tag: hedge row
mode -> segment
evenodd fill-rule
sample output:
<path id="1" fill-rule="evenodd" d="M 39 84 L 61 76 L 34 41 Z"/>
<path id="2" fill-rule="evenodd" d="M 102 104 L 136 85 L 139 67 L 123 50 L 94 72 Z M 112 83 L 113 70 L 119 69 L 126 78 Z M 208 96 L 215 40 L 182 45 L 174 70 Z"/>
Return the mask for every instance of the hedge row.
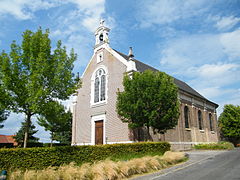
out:
<path id="1" fill-rule="evenodd" d="M 55 147 L 31 148 L 21 149 L 23 148 L 9 149 L 0 149 L 0 169 L 42 169 L 51 166 L 59 166 L 65 164 L 69 164 L 70 162 L 74 162 L 78 165 L 88 162 L 92 163 L 96 161 L 103 160 L 109 157 L 116 155 L 126 154 L 151 153 L 157 153 L 162 154 L 166 151 L 170 150 L 170 144 L 166 142 L 147 142 L 143 143 L 121 144 L 108 145 L 86 146 L 77 146 Z"/>
<path id="2" fill-rule="evenodd" d="M 218 143 L 208 143 L 207 145 L 207 143 L 195 145 L 194 148 L 197 149 L 212 150 L 230 150 L 234 148 L 234 145 L 232 143 L 228 142 L 220 142 Z"/>

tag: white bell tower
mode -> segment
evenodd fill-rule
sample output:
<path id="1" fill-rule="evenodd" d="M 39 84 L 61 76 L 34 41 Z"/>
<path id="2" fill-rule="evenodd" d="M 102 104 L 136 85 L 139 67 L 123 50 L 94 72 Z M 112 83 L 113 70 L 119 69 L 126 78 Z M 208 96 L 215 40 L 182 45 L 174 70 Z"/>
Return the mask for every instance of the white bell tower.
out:
<path id="1" fill-rule="evenodd" d="M 100 25 L 95 32 L 95 49 L 105 44 L 109 44 L 108 34 L 110 30 L 110 29 L 104 26 L 103 23 L 104 25 L 104 20 L 101 19 L 100 21 Z"/>

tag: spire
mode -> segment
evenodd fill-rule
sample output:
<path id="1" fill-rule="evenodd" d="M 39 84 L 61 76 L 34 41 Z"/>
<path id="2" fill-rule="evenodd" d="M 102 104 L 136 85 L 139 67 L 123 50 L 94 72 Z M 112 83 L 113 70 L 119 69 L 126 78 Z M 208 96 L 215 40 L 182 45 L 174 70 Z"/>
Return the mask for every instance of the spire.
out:
<path id="1" fill-rule="evenodd" d="M 95 48 L 97 48 L 102 45 L 105 44 L 109 44 L 108 34 L 110 30 L 110 29 L 105 26 L 104 25 L 105 20 L 101 19 L 99 25 L 99 26 L 96 31 L 95 34 Z"/>
<path id="2" fill-rule="evenodd" d="M 128 54 L 129 60 L 132 60 L 134 56 L 133 54 L 133 50 L 132 47 L 129 47 L 129 53 Z"/>

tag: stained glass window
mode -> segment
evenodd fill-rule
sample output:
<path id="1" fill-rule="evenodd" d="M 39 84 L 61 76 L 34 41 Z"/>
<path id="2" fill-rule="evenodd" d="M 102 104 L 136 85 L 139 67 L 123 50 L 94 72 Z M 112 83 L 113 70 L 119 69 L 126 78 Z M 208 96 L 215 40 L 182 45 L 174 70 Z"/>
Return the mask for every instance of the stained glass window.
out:
<path id="1" fill-rule="evenodd" d="M 99 69 L 99 71 L 98 69 L 95 75 L 94 90 L 94 103 L 101 102 L 99 101 L 104 101 L 106 98 L 106 75 L 104 70 L 103 69 Z"/>

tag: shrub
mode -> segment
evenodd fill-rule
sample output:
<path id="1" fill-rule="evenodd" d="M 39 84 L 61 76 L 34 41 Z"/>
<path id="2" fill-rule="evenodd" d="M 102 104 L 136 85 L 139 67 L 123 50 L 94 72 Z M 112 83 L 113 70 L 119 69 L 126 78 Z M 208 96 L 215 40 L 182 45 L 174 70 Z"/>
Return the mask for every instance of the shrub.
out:
<path id="1" fill-rule="evenodd" d="M 100 161 L 92 164 L 86 163 L 81 166 L 76 166 L 73 162 L 68 165 L 61 166 L 58 168 L 49 167 L 45 169 L 41 170 L 35 170 L 17 171 L 10 173 L 9 179 L 14 180 L 20 180 L 18 179 L 29 180 L 34 179 L 48 180 L 65 179 L 63 180 L 84 179 L 94 180 L 117 179 L 124 179 L 128 178 L 133 175 L 145 173 L 162 169 L 174 164 L 184 161 L 186 158 L 185 154 L 181 152 L 166 152 L 162 157 L 158 156 L 152 157 L 148 156 L 140 158 L 136 158 L 128 161 L 122 161 L 116 162 L 109 160 Z"/>
<path id="2" fill-rule="evenodd" d="M 70 144 L 60 143 L 51 143 L 53 144 L 49 143 L 45 143 L 44 142 L 43 147 L 49 147 L 53 146 L 51 147 L 62 146 L 72 146 Z"/>
<path id="3" fill-rule="evenodd" d="M 13 143 L 0 143 L 0 148 L 13 148 L 14 147 Z"/>
<path id="4" fill-rule="evenodd" d="M 107 145 L 85 146 L 73 146 L 57 147 L 29 148 L 23 149 L 19 148 L 11 149 L 0 149 L 0 170 L 3 169 L 42 169 L 51 166 L 59 166 L 64 164 L 68 164 L 72 162 L 76 162 L 76 165 L 80 165 L 87 162 L 92 163 L 96 161 L 104 160 L 109 157 L 118 156 L 122 154 L 129 154 L 154 153 L 162 154 L 170 149 L 170 144 L 166 142 L 146 142 L 144 143 L 121 144 Z"/>
<path id="5" fill-rule="evenodd" d="M 199 149 L 214 150 L 230 150 L 234 148 L 234 145 L 232 143 L 228 142 L 220 142 L 218 143 L 200 144 L 194 146 L 195 149 Z"/>

